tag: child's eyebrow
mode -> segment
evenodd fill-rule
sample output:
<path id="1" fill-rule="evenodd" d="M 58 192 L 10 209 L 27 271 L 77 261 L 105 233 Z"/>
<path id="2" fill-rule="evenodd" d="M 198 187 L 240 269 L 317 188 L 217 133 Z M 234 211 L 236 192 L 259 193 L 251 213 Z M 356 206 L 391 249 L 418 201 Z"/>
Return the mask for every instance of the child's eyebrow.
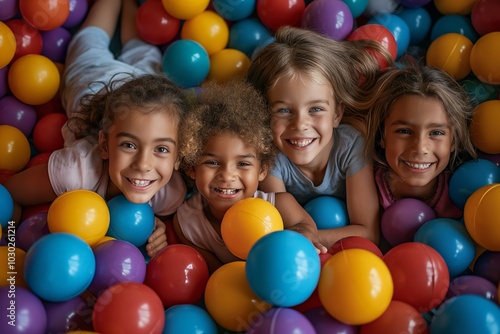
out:
<path id="1" fill-rule="evenodd" d="M 426 128 L 451 128 L 450 124 L 448 123 L 430 123 L 425 125 Z M 398 125 L 403 125 L 408 126 L 415 125 L 412 122 L 404 120 L 396 120 L 390 124 L 391 126 Z"/>
<path id="2" fill-rule="evenodd" d="M 256 155 L 249 153 L 248 154 L 238 155 L 237 157 L 240 159 L 256 159 Z M 217 155 L 209 152 L 205 152 L 201 155 L 203 156 L 210 157 L 217 157 Z"/>
<path id="3" fill-rule="evenodd" d="M 125 137 L 130 138 L 137 141 L 140 141 L 140 138 L 130 133 L 126 132 L 119 132 L 121 133 L 117 133 L 115 137 L 117 138 L 121 137 Z M 154 142 L 170 142 L 174 144 L 176 144 L 176 142 L 173 138 L 169 137 L 159 137 L 161 138 L 156 138 L 155 137 Z"/>

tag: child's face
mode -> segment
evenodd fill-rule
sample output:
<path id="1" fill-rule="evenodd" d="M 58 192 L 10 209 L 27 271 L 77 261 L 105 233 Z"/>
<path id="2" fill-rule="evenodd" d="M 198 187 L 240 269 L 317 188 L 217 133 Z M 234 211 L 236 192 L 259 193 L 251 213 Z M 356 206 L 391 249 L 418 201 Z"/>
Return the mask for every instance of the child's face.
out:
<path id="1" fill-rule="evenodd" d="M 297 166 L 304 167 L 326 164 L 333 142 L 333 129 L 339 125 L 343 112 L 342 108 L 335 105 L 332 86 L 318 76 L 314 78 L 303 75 L 294 78 L 282 77 L 277 82 L 268 92 L 268 101 L 271 107 L 272 117 L 272 128 L 274 141 L 277 147 Z"/>
<path id="2" fill-rule="evenodd" d="M 384 133 L 382 143 L 387 161 L 394 174 L 406 185 L 414 187 L 422 187 L 431 183 L 445 169 L 449 162 L 451 153 L 454 149 L 453 142 L 453 132 L 443 105 L 438 99 L 430 98 L 424 98 L 409 94 L 398 99 L 393 105 L 388 118 L 384 121 Z"/>
<path id="3" fill-rule="evenodd" d="M 163 187 L 168 183 L 172 175 L 174 168 L 177 169 L 178 122 L 170 114 L 163 112 L 145 113 L 132 109 L 123 113 L 126 117 L 116 117 L 107 137 L 101 131 L 99 140 L 101 157 L 108 160 L 109 166 L 109 173 L 112 184 L 130 201 L 134 203 L 146 203 Z"/>
<path id="4" fill-rule="evenodd" d="M 252 197 L 257 189 L 259 182 L 266 176 L 266 172 L 262 167 L 259 159 L 254 148 L 248 146 L 238 137 L 232 134 L 221 134 L 213 137 L 207 142 L 202 156 L 192 171 L 188 172 L 188 175 L 195 180 L 196 186 L 201 195 L 208 201 L 214 215 L 222 215 L 233 205 L 237 202 L 243 199 Z"/>

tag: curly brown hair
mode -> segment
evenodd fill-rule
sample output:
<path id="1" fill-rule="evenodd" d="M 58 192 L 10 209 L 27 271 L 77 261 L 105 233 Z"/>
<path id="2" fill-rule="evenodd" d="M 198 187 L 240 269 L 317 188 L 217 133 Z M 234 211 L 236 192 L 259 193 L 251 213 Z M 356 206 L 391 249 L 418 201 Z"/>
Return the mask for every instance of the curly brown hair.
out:
<path id="1" fill-rule="evenodd" d="M 226 83 L 217 83 L 213 81 L 206 81 L 196 92 L 196 98 L 185 118 L 181 121 L 179 140 L 180 144 L 179 151 L 181 159 L 181 168 L 185 171 L 189 170 L 196 165 L 203 153 L 205 146 L 209 139 L 222 133 L 236 135 L 247 145 L 254 148 L 263 168 L 270 168 L 278 151 L 273 143 L 270 121 L 270 113 L 267 108 L 266 103 L 262 95 L 249 84 L 241 80 L 233 80 Z"/>

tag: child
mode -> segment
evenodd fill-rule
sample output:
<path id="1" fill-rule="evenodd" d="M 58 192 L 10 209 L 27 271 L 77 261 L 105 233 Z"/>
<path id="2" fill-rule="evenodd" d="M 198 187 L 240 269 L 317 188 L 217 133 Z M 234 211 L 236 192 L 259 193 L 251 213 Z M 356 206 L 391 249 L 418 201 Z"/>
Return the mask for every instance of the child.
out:
<path id="1" fill-rule="evenodd" d="M 472 105 L 465 90 L 451 77 L 445 72 L 439 69 L 427 66 L 419 67 L 414 66 L 401 69 L 391 69 L 382 75 L 373 91 L 370 114 L 367 119 L 368 134 L 367 143 L 367 152 L 375 161 L 375 178 L 377 184 L 380 204 L 384 210 L 398 199 L 410 197 L 424 201 L 434 209 L 438 217 L 457 219 L 462 218 L 462 211 L 451 202 L 448 191 L 448 181 L 453 170 L 466 159 L 475 158 L 476 153 L 469 136 L 469 123 L 472 117 Z"/>
<path id="2" fill-rule="evenodd" d="M 135 71 L 136 67 L 115 60 L 107 48 L 115 27 L 122 0 L 98 0 L 92 6 L 82 28 L 75 36 L 69 48 L 63 96 L 69 97 L 66 107 L 70 118 L 65 128 L 69 136 L 64 148 L 52 153 L 47 163 L 30 168 L 13 176 L 4 184 L 17 204 L 14 220 L 21 218 L 20 207 L 52 202 L 58 196 L 65 192 L 76 189 L 86 189 L 94 191 L 107 200 L 121 194 L 134 203 L 150 203 L 156 215 L 155 230 L 148 240 L 147 253 L 152 256 L 166 245 L 165 226 L 161 219 L 174 213 L 185 197 L 187 187 L 177 169 L 179 163 L 177 159 L 178 125 L 187 105 L 183 91 L 162 75 L 145 73 L 150 71 Z M 122 20 L 128 20 L 129 28 L 122 27 L 122 36 L 133 36 L 131 31 L 135 29 L 135 0 L 124 0 Z M 103 80 L 95 93 L 87 89 L 87 81 L 96 75 Z M 148 47 L 137 39 L 132 39 L 124 47 L 125 53 L 136 45 Z M 136 52 L 136 60 L 154 58 L 141 54 L 141 46 Z M 113 75 L 128 69 L 128 74 Z M 79 110 L 76 103 L 82 98 Z"/>
<path id="3" fill-rule="evenodd" d="M 202 86 L 197 103 L 187 115 L 180 128 L 180 151 L 182 171 L 195 182 L 196 191 L 178 210 L 173 219 L 174 227 L 180 241 L 197 249 L 203 256 L 212 272 L 225 263 L 241 260 L 231 253 L 224 244 L 221 234 L 221 222 L 226 211 L 233 205 L 243 199 L 253 197 L 263 198 L 276 206 L 282 216 L 285 228 L 296 230 L 311 240 L 320 252 L 326 252 L 326 248 L 317 242 L 317 229 L 312 219 L 289 193 L 266 193 L 257 190 L 258 184 L 266 175 L 276 153 L 269 124 L 270 120 L 264 100 L 249 84 L 242 82 L 232 82 L 225 85 L 207 83 Z"/>
<path id="4" fill-rule="evenodd" d="M 247 79 L 266 96 L 271 111 L 274 142 L 280 151 L 274 167 L 260 185 L 260 190 L 277 192 L 286 191 L 293 195 L 302 206 L 318 196 L 326 195 L 338 197 L 346 202 L 350 223 L 346 227 L 319 230 L 320 242 L 328 247 L 343 237 L 355 235 L 377 242 L 379 237 L 379 207 L 371 164 L 366 161 L 364 155 L 365 142 L 363 136 L 363 116 L 358 113 L 357 101 L 363 100 L 365 91 L 371 86 L 380 69 L 375 55 L 377 51 L 390 66 L 393 62 L 387 51 L 378 42 L 365 40 L 339 42 L 304 29 L 283 27 L 276 32 L 274 41 L 257 53 L 250 67 Z"/>

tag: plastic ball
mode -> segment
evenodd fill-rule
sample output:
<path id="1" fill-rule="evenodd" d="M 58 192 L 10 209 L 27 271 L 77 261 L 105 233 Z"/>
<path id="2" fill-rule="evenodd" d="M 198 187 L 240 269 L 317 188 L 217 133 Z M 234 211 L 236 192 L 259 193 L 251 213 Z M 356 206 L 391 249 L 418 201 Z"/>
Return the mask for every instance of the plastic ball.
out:
<path id="1" fill-rule="evenodd" d="M 264 236 L 272 232 L 283 230 L 284 227 L 281 215 L 277 209 L 269 202 L 260 198 L 248 198 L 240 201 L 235 204 L 227 210 L 221 222 L 221 234 L 225 244 L 231 253 L 242 259 L 246 259 L 251 249 L 258 240 Z"/>
<path id="2" fill-rule="evenodd" d="M 242 51 L 227 48 L 222 50 L 218 51 L 211 55 L 210 62 L 211 63 L 209 73 L 207 77 L 208 80 L 213 80 L 220 83 L 224 83 L 234 79 L 245 78 L 251 63 L 251 60 Z"/>
<path id="3" fill-rule="evenodd" d="M 496 122 L 499 118 L 500 100 L 490 100 L 479 104 L 474 109 L 473 114 L 473 118 L 470 129 L 471 140 L 475 147 L 476 147 L 483 152 L 490 154 L 500 154 L 500 135 L 492 122 Z"/>
<path id="4" fill-rule="evenodd" d="M 350 10 L 353 17 L 353 18 L 357 18 L 361 16 L 366 9 L 368 5 L 369 0 L 343 0 L 344 3 L 346 3 Z"/>
<path id="5" fill-rule="evenodd" d="M 37 121 L 33 130 L 33 134 L 32 135 L 35 147 L 40 153 L 47 152 L 52 152 L 60 149 L 64 147 L 64 139 L 62 135 L 61 130 L 65 123 L 67 122 L 68 118 L 66 114 L 54 113 L 46 115 Z"/>
<path id="6" fill-rule="evenodd" d="M 9 125 L 0 125 L 0 155 L 3 159 L 0 159 L 0 170 L 5 170 L 15 172 L 21 171 L 27 164 L 30 158 L 31 151 L 29 142 L 26 136 L 18 129 Z"/>
<path id="7" fill-rule="evenodd" d="M 474 4 L 475 0 L 433 0 L 434 4 L 436 8 L 440 13 L 444 15 L 451 14 L 466 15 L 470 14 Z"/>
<path id="8" fill-rule="evenodd" d="M 480 35 L 485 35 L 491 32 L 500 31 L 500 20 L 497 14 L 500 10 L 500 2 L 493 0 L 479 0 L 474 3 L 472 8 L 471 15 L 471 21 L 474 28 Z"/>
<path id="9" fill-rule="evenodd" d="M 230 28 L 229 39 L 227 48 L 230 48 L 239 50 L 245 54 L 250 58 L 252 55 L 255 49 L 262 41 L 272 36 L 270 32 L 257 18 L 250 18 L 233 23 Z"/>
<path id="10" fill-rule="evenodd" d="M 486 249 L 493 251 L 500 251 L 500 226 L 494 223 L 500 216 L 500 209 L 497 204 L 500 198 L 500 184 L 497 183 L 484 186 L 475 191 L 469 198 L 466 203 L 464 209 L 464 219 L 467 230 L 474 241 Z"/>
<path id="11" fill-rule="evenodd" d="M 498 290 L 497 286 L 485 278 L 479 276 L 471 275 L 465 275 L 454 278 L 450 283 L 449 289 L 446 295 L 445 301 L 460 295 L 471 294 L 481 296 L 494 302 L 498 304 Z"/>
<path id="12" fill-rule="evenodd" d="M 454 171 L 449 180 L 449 186 L 448 184 L 450 198 L 455 205 L 463 210 L 464 207 L 467 200 L 472 194 L 474 192 L 481 187 L 489 184 L 500 183 L 500 168 L 494 163 L 488 160 L 479 158 L 479 159 L 468 161 L 463 163 Z"/>
<path id="13" fill-rule="evenodd" d="M 209 272 L 206 262 L 200 253 L 195 249 L 187 245 L 179 244 L 169 245 L 163 249 L 151 259 L 147 265 L 144 283 L 153 289 L 161 299 L 164 307 L 165 308 L 181 304 L 196 304 L 202 299 L 205 288 L 209 278 Z"/>
<path id="14" fill-rule="evenodd" d="M 454 277 L 460 274 L 469 267 L 474 259 L 475 253 L 475 247 L 474 242 L 468 233 L 463 223 L 453 219 L 443 218 L 437 218 L 427 222 L 419 228 L 414 237 L 414 241 L 423 243 L 435 249 L 443 258 L 447 266 L 450 276 Z"/>
<path id="15" fill-rule="evenodd" d="M 11 64 L 8 74 L 8 81 L 10 89 L 14 96 L 24 103 L 31 105 L 36 105 L 46 103 L 56 95 L 58 91 L 60 83 L 60 74 L 56 65 L 48 58 L 42 55 L 28 54 L 18 59 Z"/>
<path id="16" fill-rule="evenodd" d="M 42 301 L 34 294 L 30 291 L 26 289 L 18 287 L 13 290 L 9 287 L 0 287 L 0 304 L 2 320 L 0 323 L 0 332 L 5 333 L 19 333 L 42 334 L 46 333 L 46 327 L 47 323 L 46 314 Z"/>
<path id="17" fill-rule="evenodd" d="M 91 322 L 92 308 L 83 300 L 81 296 L 77 296 L 64 302 L 43 302 L 46 311 L 47 323 L 46 333 L 67 333 L 73 329 L 77 328 L 81 330 L 85 329 L 90 330 L 92 329 Z"/>
<path id="18" fill-rule="evenodd" d="M 301 22 L 301 27 L 308 29 L 329 37 L 334 40 L 340 41 L 345 39 L 352 31 L 354 24 L 353 16 L 349 7 L 347 4 L 341 1 L 319 0 L 315 0 L 306 7 L 303 14 Z"/>
<path id="19" fill-rule="evenodd" d="M 8 67 L 2 67 L 4 68 L 0 68 L 0 97 L 4 97 L 9 91 L 7 77 L 8 71 Z"/>
<path id="20" fill-rule="evenodd" d="M 454 334 L 477 333 L 491 333 L 493 328 L 500 328 L 500 309 L 497 304 L 485 298 L 475 295 L 470 295 L 466 294 L 451 299 L 440 305 L 431 321 L 429 329 L 431 333 Z"/>
<path id="21" fill-rule="evenodd" d="M 51 30 L 62 26 L 69 16 L 70 9 L 69 0 L 42 0 L 38 1 L 24 0 L 19 0 L 19 9 L 23 19 L 38 30 Z"/>
<path id="22" fill-rule="evenodd" d="M 417 230 L 426 222 L 436 218 L 436 212 L 426 203 L 414 198 L 404 198 L 399 200 L 398 200 L 388 207 L 386 208 L 381 217 L 381 232 L 386 241 L 392 246 L 412 241 Z"/>
<path id="23" fill-rule="evenodd" d="M 447 292 L 449 285 L 450 277 L 447 266 L 442 256 L 434 249 L 428 245 L 417 242 L 408 242 L 396 246 L 391 249 L 384 255 L 383 259 L 390 271 L 394 285 L 394 292 L 393 299 L 407 303 L 414 307 L 422 314 L 438 306 L 443 300 Z"/>
<path id="24" fill-rule="evenodd" d="M 4 124 L 13 126 L 22 131 L 23 134 L 27 137 L 31 136 L 34 127 L 37 121 L 37 115 L 35 109 L 31 106 L 24 103 L 16 99 L 15 97 L 9 95 L 0 99 L 0 124 L 3 125 Z"/>
<path id="25" fill-rule="evenodd" d="M 143 283 L 146 275 L 146 264 L 143 256 L 140 250 L 135 246 L 125 241 L 119 240 L 112 240 L 102 243 L 93 248 L 96 264 L 96 268 L 94 277 L 88 289 L 94 296 L 99 296 L 105 290 L 111 286 L 119 282 L 131 281 L 141 283 Z"/>
<path id="26" fill-rule="evenodd" d="M 389 29 L 384 26 L 379 24 L 374 24 L 372 23 L 370 24 L 363 25 L 355 29 L 347 38 L 347 40 L 371 40 L 379 42 L 390 54 L 395 61 L 397 55 L 398 45 L 393 35 Z M 384 68 L 388 65 L 382 63 L 380 67 Z"/>
<path id="27" fill-rule="evenodd" d="M 35 166 L 47 163 L 51 154 L 51 152 L 44 152 L 42 153 L 38 153 L 31 158 L 25 168 L 27 169 Z"/>
<path id="28" fill-rule="evenodd" d="M 5 23 L 0 21 L 0 68 L 3 68 L 9 64 L 12 60 L 14 58 L 17 46 L 16 43 L 16 37 L 12 31 Z"/>
<path id="29" fill-rule="evenodd" d="M 363 16 L 370 18 L 379 14 L 392 13 L 396 10 L 399 5 L 399 1 L 393 0 L 368 0 L 368 3 L 365 10 L 363 14 Z"/>
<path id="30" fill-rule="evenodd" d="M 166 11 L 172 16 L 182 20 L 187 20 L 203 12 L 208 6 L 211 0 L 192 0 L 188 1 L 182 0 L 162 0 L 162 3 Z"/>
<path id="31" fill-rule="evenodd" d="M 179 19 L 171 16 L 165 9 L 161 1 L 153 0 L 147 1 L 139 7 L 136 16 L 135 25 L 140 38 L 147 42 L 154 45 L 160 45 L 165 44 L 173 40 L 179 32 L 181 24 Z"/>
<path id="32" fill-rule="evenodd" d="M 49 31 L 42 31 L 41 34 L 43 42 L 43 46 L 41 54 L 45 56 L 54 62 L 64 63 L 66 58 L 67 49 L 70 41 L 71 41 L 72 35 L 70 31 L 63 27 L 59 27 Z"/>
<path id="33" fill-rule="evenodd" d="M 22 221 L 17 229 L 16 234 L 16 246 L 20 248 L 25 251 L 28 251 L 32 244 L 42 237 L 50 233 L 47 223 L 47 212 L 41 212 L 33 215 Z"/>
<path id="34" fill-rule="evenodd" d="M 289 1 L 287 0 L 259 0 L 256 4 L 256 10 L 259 20 L 268 28 L 273 31 L 277 30 L 280 26 L 290 26 L 299 27 L 306 7 L 304 0 Z"/>
<path id="35" fill-rule="evenodd" d="M 51 233 L 62 232 L 70 233 L 79 237 L 92 246 L 100 240 L 105 235 L 110 223 L 110 214 L 105 201 L 101 196 L 92 191 L 80 189 L 66 192 L 57 197 L 50 206 L 47 216 L 47 221 L 48 227 Z"/>
<path id="36" fill-rule="evenodd" d="M 155 226 L 155 218 L 153 210 L 149 203 L 135 203 L 131 202 L 123 195 L 118 195 L 107 202 L 110 218 L 109 228 L 106 234 L 117 239 L 127 241 L 136 246 L 140 246 L 146 243 L 153 231 Z"/>
<path id="37" fill-rule="evenodd" d="M 39 297 L 47 301 L 57 302 L 66 301 L 79 295 L 87 289 L 93 278 L 95 271 L 95 259 L 91 248 L 84 240 L 72 234 L 66 233 L 52 233 L 42 237 L 32 245 L 26 254 L 24 264 L 24 275 L 26 282 L 31 290 Z"/>
<path id="38" fill-rule="evenodd" d="M 102 293 L 95 303 L 92 318 L 94 330 L 99 333 L 110 333 L 161 334 L 165 323 L 165 313 L 160 299 L 152 289 L 145 285 L 137 282 L 119 282 L 106 290 Z"/>
<path id="39" fill-rule="evenodd" d="M 473 47 L 473 42 L 463 35 L 455 33 L 447 33 L 436 38 L 430 45 L 427 50 L 426 59 L 427 64 L 441 69 L 448 73 L 456 80 L 464 79 L 471 71 L 470 58 L 471 60 L 471 51 Z"/>
<path id="40" fill-rule="evenodd" d="M 470 55 L 470 65 L 473 73 L 478 79 L 489 84 L 496 85 L 500 84 L 500 65 L 497 60 L 500 56 L 500 32 L 491 32 L 479 38 L 473 46 Z"/>
<path id="41" fill-rule="evenodd" d="M 311 200 L 303 206 L 306 211 L 313 219 L 317 226 L 318 230 L 326 229 L 337 228 L 349 225 L 349 216 L 347 211 L 347 207 L 344 201 L 332 196 L 320 196 Z"/>
<path id="42" fill-rule="evenodd" d="M 381 258 L 382 258 L 383 254 L 379 247 L 373 242 L 368 239 L 358 236 L 348 236 L 339 240 L 333 244 L 329 247 L 328 252 L 333 255 L 343 250 L 354 248 L 358 248 L 363 249 L 370 251 Z"/>
<path id="43" fill-rule="evenodd" d="M 319 257 L 312 243 L 304 236 L 294 231 L 284 230 L 270 233 L 260 238 L 253 246 L 248 254 L 246 265 L 246 276 L 249 284 L 254 292 L 262 299 L 275 306 L 282 307 L 289 307 L 297 305 L 308 299 L 314 291 L 318 283 L 321 269 Z"/>
<path id="44" fill-rule="evenodd" d="M 34 28 L 27 23 L 23 20 L 19 19 L 14 19 L 6 22 L 16 38 L 16 51 L 12 61 L 14 61 L 23 56 L 29 54 L 40 54 L 42 50 L 43 43 L 42 38 L 40 31 Z"/>
<path id="45" fill-rule="evenodd" d="M 184 22 L 181 28 L 180 35 L 182 39 L 196 41 L 202 45 L 210 56 L 226 47 L 229 39 L 229 28 L 227 24 L 221 16 L 215 12 L 208 10 Z"/>
<path id="46" fill-rule="evenodd" d="M 272 307 L 271 305 L 260 299 L 253 291 L 248 283 L 245 272 L 245 261 L 236 261 L 225 264 L 220 267 L 210 276 L 205 289 L 204 300 L 207 311 L 216 322 L 219 325 L 229 330 L 243 332 L 247 330 L 254 318 Z"/>
<path id="47" fill-rule="evenodd" d="M 433 41 L 442 35 L 449 33 L 458 33 L 463 35 L 468 38 L 471 42 L 475 43 L 479 37 L 477 33 L 474 29 L 471 22 L 470 18 L 465 16 L 459 15 L 445 15 L 438 18 L 432 27 L 430 36 L 430 40 Z"/>
<path id="48" fill-rule="evenodd" d="M 163 334 L 172 333 L 189 333 L 218 334 L 217 326 L 214 320 L 210 316 L 207 311 L 196 305 L 185 304 L 183 305 L 175 305 L 165 310 L 165 325 L 163 329 Z"/>
<path id="49" fill-rule="evenodd" d="M 0 21 L 6 21 L 12 18 L 18 14 L 19 10 L 19 5 L 18 0 L 6 0 L 0 2 Z"/>
<path id="50" fill-rule="evenodd" d="M 314 327 L 317 334 L 358 334 L 358 326 L 346 324 L 334 318 L 321 306 L 308 310 L 304 314 L 309 320 Z"/>
<path id="51" fill-rule="evenodd" d="M 397 45 L 397 54 L 396 58 L 400 57 L 405 53 L 408 48 L 410 41 L 410 30 L 406 22 L 400 17 L 394 14 L 386 13 L 382 14 L 379 14 L 375 16 L 368 20 L 367 24 L 379 24 L 387 28 L 393 35 L 396 41 Z"/>
<path id="52" fill-rule="evenodd" d="M 405 21 L 408 26 L 410 33 L 410 38 L 409 45 L 417 45 L 426 42 L 426 38 L 427 38 L 432 26 L 432 20 L 430 15 L 426 9 L 421 7 L 415 8 L 406 8 L 401 11 L 397 14 L 400 17 Z"/>
<path id="53" fill-rule="evenodd" d="M 301 313 L 292 309 L 282 307 L 284 308 L 272 308 L 264 312 L 257 317 L 255 319 L 251 324 L 246 334 L 267 334 L 290 333 L 317 334 L 310 321 Z"/>
<path id="54" fill-rule="evenodd" d="M 24 265 L 26 254 L 26 252 L 20 248 L 16 247 L 17 246 L 12 247 L 12 233 L 9 238 L 8 229 L 4 229 L 7 234 L 6 240 L 7 244 L 0 247 L 0 286 L 18 287 L 29 288 L 24 278 Z"/>
<path id="55" fill-rule="evenodd" d="M 491 100 L 497 100 L 499 95 L 500 91 L 499 87 L 488 84 L 481 81 L 474 76 L 470 76 L 460 82 L 461 86 L 465 89 L 468 94 L 474 108 L 481 103 Z"/>
<path id="56" fill-rule="evenodd" d="M 205 80 L 210 70 L 210 61 L 208 53 L 200 43 L 192 40 L 177 40 L 169 45 L 163 54 L 162 63 L 162 69 L 166 76 L 175 83 L 184 88 L 189 88 L 198 86 L 201 82 Z"/>
<path id="57" fill-rule="evenodd" d="M 3 229 L 7 229 L 9 222 L 11 219 L 14 212 L 14 202 L 12 197 L 9 191 L 1 184 L 0 185 L 0 203 L 2 203 L 2 208 L 0 211 L 0 224 Z"/>
<path id="58" fill-rule="evenodd" d="M 473 270 L 473 274 L 484 278 L 491 282 L 496 286 L 498 286 L 500 282 L 500 252 L 486 250 L 479 255 L 474 263 Z"/>
<path id="59" fill-rule="evenodd" d="M 86 16 L 88 11 L 89 4 L 87 0 L 69 0 L 69 13 L 68 18 L 64 22 L 62 26 L 65 28 L 70 29 L 74 28 L 78 26 L 82 23 Z"/>
<path id="60" fill-rule="evenodd" d="M 231 21 L 240 21 L 249 17 L 253 14 L 255 10 L 256 0 L 213 0 L 211 3 L 215 11 L 222 17 L 226 20 Z"/>

